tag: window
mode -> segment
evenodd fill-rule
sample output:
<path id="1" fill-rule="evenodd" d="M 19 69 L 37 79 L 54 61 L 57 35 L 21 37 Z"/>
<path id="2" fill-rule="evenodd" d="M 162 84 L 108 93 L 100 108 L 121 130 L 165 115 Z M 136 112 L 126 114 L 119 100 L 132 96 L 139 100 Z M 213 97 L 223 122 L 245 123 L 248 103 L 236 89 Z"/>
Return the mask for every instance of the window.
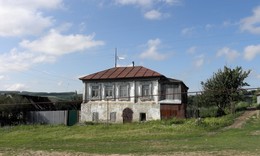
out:
<path id="1" fill-rule="evenodd" d="M 165 86 L 166 92 L 166 96 L 165 94 L 166 99 L 172 99 L 170 100 L 179 99 L 180 100 L 181 99 L 181 95 L 179 91 L 179 86 L 177 85 L 169 84 L 171 85 L 167 85 Z"/>
<path id="2" fill-rule="evenodd" d="M 105 88 L 105 97 L 113 97 L 114 89 L 113 91 L 113 86 L 111 85 L 106 85 Z"/>
<path id="3" fill-rule="evenodd" d="M 151 88 L 150 84 L 143 84 L 141 90 L 141 95 L 143 99 L 150 99 L 151 97 Z"/>
<path id="4" fill-rule="evenodd" d="M 142 96 L 149 96 L 150 95 L 149 91 L 150 93 L 149 85 L 142 85 Z"/>
<path id="5" fill-rule="evenodd" d="M 129 99 L 129 88 L 127 84 L 122 84 L 124 85 L 120 85 L 119 88 L 119 97 L 121 100 L 125 100 Z"/>
<path id="6" fill-rule="evenodd" d="M 92 115 L 92 121 L 94 122 L 98 122 L 99 118 L 99 113 L 97 112 L 93 112 Z"/>
<path id="7" fill-rule="evenodd" d="M 140 113 L 140 121 L 146 121 L 146 113 Z"/>
<path id="8" fill-rule="evenodd" d="M 116 122 L 116 112 L 111 112 L 110 115 L 110 121 L 112 122 Z"/>
<path id="9" fill-rule="evenodd" d="M 114 93 L 113 85 L 105 85 L 105 97 L 108 98 L 112 98 Z"/>
<path id="10" fill-rule="evenodd" d="M 96 99 L 100 98 L 100 86 L 99 85 L 95 85 L 91 87 L 91 97 L 92 99 Z"/>

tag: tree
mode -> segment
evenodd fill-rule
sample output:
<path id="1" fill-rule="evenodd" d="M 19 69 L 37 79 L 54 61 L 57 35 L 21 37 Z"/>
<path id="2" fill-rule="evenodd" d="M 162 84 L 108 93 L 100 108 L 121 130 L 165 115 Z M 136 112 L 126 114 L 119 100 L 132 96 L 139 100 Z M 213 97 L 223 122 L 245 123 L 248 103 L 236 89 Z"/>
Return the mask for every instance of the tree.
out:
<path id="1" fill-rule="evenodd" d="M 218 107 L 218 111 L 217 116 L 221 116 L 225 114 L 225 110 L 226 108 L 230 108 L 231 112 L 234 113 L 235 107 L 234 102 L 242 97 L 241 94 L 242 90 L 240 89 L 245 86 L 249 86 L 249 84 L 243 81 L 247 78 L 251 71 L 250 70 L 246 71 L 243 71 L 242 67 L 237 67 L 234 69 L 229 68 L 225 66 L 223 72 L 220 68 L 217 73 L 214 73 L 212 77 L 206 80 L 206 82 L 201 82 L 203 90 L 202 98 L 205 103 L 210 106 L 214 105 Z"/>

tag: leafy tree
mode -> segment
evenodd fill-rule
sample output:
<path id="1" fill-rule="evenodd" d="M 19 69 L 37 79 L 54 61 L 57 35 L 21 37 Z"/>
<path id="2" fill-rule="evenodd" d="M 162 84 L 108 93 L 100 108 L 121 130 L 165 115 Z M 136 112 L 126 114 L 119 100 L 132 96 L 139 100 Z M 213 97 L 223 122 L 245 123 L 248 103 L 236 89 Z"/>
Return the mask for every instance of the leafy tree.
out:
<path id="1" fill-rule="evenodd" d="M 242 87 L 247 86 L 249 86 L 249 84 L 243 81 L 247 78 L 251 71 L 250 70 L 246 71 L 243 71 L 242 67 L 237 67 L 234 69 L 229 68 L 225 66 L 223 70 L 219 69 L 217 73 L 214 73 L 212 77 L 208 79 L 204 82 L 201 82 L 203 90 L 204 91 L 201 98 L 204 104 L 202 105 L 214 106 L 214 105 L 218 107 L 218 111 L 216 115 L 221 116 L 225 114 L 225 110 L 226 108 L 230 108 L 231 112 L 234 113 L 235 108 L 234 103 L 235 101 L 240 99 L 241 97 Z"/>
<path id="2" fill-rule="evenodd" d="M 25 105 L 29 103 L 29 101 L 28 100 L 18 95 L 14 94 L 9 94 L 5 95 L 0 95 L 0 125 L 4 125 L 7 124 L 11 125 L 12 124 L 16 124 L 20 122 L 24 122 L 25 120 L 25 115 L 26 109 L 31 105 Z"/>

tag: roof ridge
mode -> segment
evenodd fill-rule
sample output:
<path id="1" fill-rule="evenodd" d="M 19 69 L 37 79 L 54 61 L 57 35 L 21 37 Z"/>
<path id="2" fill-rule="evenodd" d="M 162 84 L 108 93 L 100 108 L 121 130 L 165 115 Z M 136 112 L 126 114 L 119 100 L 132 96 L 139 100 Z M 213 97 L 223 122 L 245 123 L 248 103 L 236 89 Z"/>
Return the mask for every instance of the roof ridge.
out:
<path id="1" fill-rule="evenodd" d="M 139 78 L 156 77 L 160 77 L 165 76 L 155 71 L 145 67 L 141 66 L 132 66 L 128 67 L 115 67 L 100 71 L 101 72 L 96 72 L 92 74 L 90 74 L 84 77 L 80 78 L 80 80 L 99 80 L 116 79 L 135 78 Z"/>

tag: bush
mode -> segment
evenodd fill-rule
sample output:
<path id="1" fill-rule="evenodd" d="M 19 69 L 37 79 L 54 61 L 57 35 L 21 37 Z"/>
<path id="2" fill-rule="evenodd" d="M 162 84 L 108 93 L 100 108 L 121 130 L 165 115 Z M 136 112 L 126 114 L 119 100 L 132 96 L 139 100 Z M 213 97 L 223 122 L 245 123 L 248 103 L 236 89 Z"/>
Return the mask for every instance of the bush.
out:
<path id="1" fill-rule="evenodd" d="M 200 114 L 199 112 L 200 117 L 204 118 L 207 117 L 216 117 L 217 116 L 218 108 L 216 107 L 211 107 L 205 108 L 207 107 L 204 107 L 200 108 Z"/>
<path id="2" fill-rule="evenodd" d="M 248 106 L 249 108 L 250 104 L 247 102 L 239 102 L 236 106 L 235 110 L 236 112 L 241 111 L 243 111 L 247 109 Z"/>
<path id="3" fill-rule="evenodd" d="M 187 119 L 175 118 L 171 118 L 173 119 L 162 120 L 162 122 L 161 120 L 162 124 L 167 125 L 180 124 L 184 124 L 186 120 Z"/>
<path id="4" fill-rule="evenodd" d="M 89 121 L 85 121 L 84 124 L 87 125 L 97 125 L 97 123 Z"/>
<path id="5" fill-rule="evenodd" d="M 220 117 L 211 117 L 202 119 L 202 121 L 200 125 L 201 125 L 205 128 L 208 129 L 213 130 L 225 127 L 231 125 L 234 121 L 237 116 L 241 115 L 241 113 L 237 113 L 233 115 L 231 114 Z"/>

